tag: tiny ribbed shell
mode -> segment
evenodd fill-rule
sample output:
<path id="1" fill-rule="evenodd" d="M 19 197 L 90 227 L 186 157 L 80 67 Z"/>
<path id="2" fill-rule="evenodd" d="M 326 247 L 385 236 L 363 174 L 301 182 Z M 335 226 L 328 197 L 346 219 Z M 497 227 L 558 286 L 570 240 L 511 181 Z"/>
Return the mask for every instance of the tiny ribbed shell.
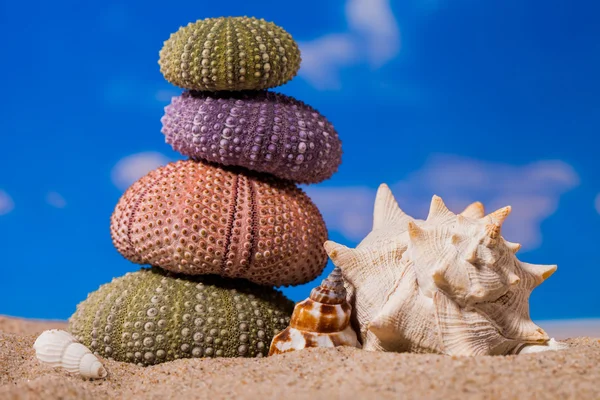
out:
<path id="1" fill-rule="evenodd" d="M 317 183 L 329 178 L 337 171 L 342 155 L 341 142 L 332 124 L 315 109 L 291 97 L 268 91 L 255 92 L 223 93 L 187 92 L 173 98 L 171 104 L 166 107 L 162 122 L 166 141 L 177 151 L 184 155 L 225 165 L 241 166 L 255 171 L 267 173 L 299 183 Z"/>
<path id="2" fill-rule="evenodd" d="M 77 341 L 70 333 L 60 330 L 46 330 L 37 338 L 33 346 L 36 352 L 36 356 L 40 361 L 53 367 L 59 367 L 63 368 L 69 372 L 79 373 L 82 377 L 92 379 L 103 378 L 107 376 L 107 372 L 98 358 L 85 346 Z"/>
<path id="3" fill-rule="evenodd" d="M 119 361 L 134 363 L 143 366 L 156 364 L 183 358 L 222 357 L 261 357 L 267 355 L 269 344 L 273 336 L 288 325 L 294 304 L 277 290 L 253 284 L 243 279 L 226 279 L 214 275 L 190 276 L 170 273 L 158 268 L 140 270 L 114 279 L 88 295 L 87 299 L 80 303 L 69 321 L 69 329 L 77 339 L 101 356 Z"/>
<path id="4" fill-rule="evenodd" d="M 39 335 L 33 346 L 36 351 L 37 358 L 41 361 L 54 367 L 57 367 L 61 366 L 63 352 L 70 344 L 78 342 L 69 332 L 56 329 L 48 330 Z"/>
<path id="5" fill-rule="evenodd" d="M 343 277 L 341 271 L 338 267 L 335 267 L 328 277 L 324 279 L 320 285 L 312 289 L 309 297 L 314 301 L 325 304 L 341 304 L 345 302 L 347 294 L 344 284 Z"/>
<path id="6" fill-rule="evenodd" d="M 216 274 L 225 277 L 246 279 L 256 283 L 270 286 L 295 285 L 311 281 L 321 273 L 328 261 L 322 244 L 327 238 L 326 226 L 318 209 L 303 191 L 290 182 L 242 170 L 223 169 L 219 166 L 188 160 L 169 164 L 153 171 L 132 185 L 121 198 L 112 217 L 111 230 L 113 242 L 120 253 L 132 262 L 157 266 L 175 272 L 197 275 L 204 274 Z"/>
<path id="7" fill-rule="evenodd" d="M 214 91 L 260 90 L 281 85 L 293 78 L 299 69 L 301 60 L 299 48 L 290 34 L 280 27 L 266 20 L 249 17 L 220 17 L 201 20 L 191 23 L 172 34 L 161 49 L 159 63 L 160 69 L 166 80 L 177 86 L 191 90 Z"/>
<path id="8" fill-rule="evenodd" d="M 333 272 L 317 287 L 312 290 L 309 298 L 297 304 L 294 309 L 289 327 L 274 337 L 270 348 L 269 355 L 278 354 L 310 347 L 334 347 L 343 345 L 356 347 L 360 347 L 357 337 L 350 324 L 351 307 L 346 300 L 346 294 L 340 269 L 335 268 Z"/>

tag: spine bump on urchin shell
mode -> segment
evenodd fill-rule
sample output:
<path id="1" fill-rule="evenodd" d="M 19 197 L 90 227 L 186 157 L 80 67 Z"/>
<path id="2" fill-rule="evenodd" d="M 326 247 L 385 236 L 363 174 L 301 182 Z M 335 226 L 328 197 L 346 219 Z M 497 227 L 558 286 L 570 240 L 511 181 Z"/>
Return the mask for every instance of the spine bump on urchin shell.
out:
<path id="1" fill-rule="evenodd" d="M 165 79 L 175 85 L 186 89 L 208 91 L 233 90 L 256 90 L 270 88 L 284 84 L 295 76 L 300 66 L 301 58 L 298 46 L 290 34 L 280 27 L 262 19 L 243 17 L 221 17 L 200 20 L 182 27 L 167 40 L 160 52 L 159 65 Z"/>
<path id="2" fill-rule="evenodd" d="M 183 155 L 226 165 L 242 166 L 255 171 L 267 173 L 299 183 L 317 183 L 329 178 L 337 171 L 342 155 L 341 142 L 332 124 L 315 109 L 291 97 L 272 92 L 252 92 L 224 93 L 186 92 L 172 99 L 171 104 L 166 107 L 162 122 L 166 142 Z"/>
<path id="3" fill-rule="evenodd" d="M 119 200 L 111 219 L 111 233 L 114 245 L 123 256 L 135 263 L 157 266 L 177 273 L 198 274 L 215 274 L 225 277 L 247 279 L 255 283 L 269 286 L 298 285 L 315 279 L 325 268 L 328 259 L 322 244 L 327 240 L 327 229 L 319 210 L 305 193 L 291 182 L 239 168 L 226 168 L 200 161 L 187 160 L 168 164 L 151 172 L 132 185 Z"/>
<path id="4" fill-rule="evenodd" d="M 244 280 L 223 279 L 217 276 L 198 276 L 194 277 L 172 274 L 156 267 L 126 274 L 101 287 L 88 295 L 87 299 L 80 303 L 69 321 L 69 331 L 82 343 L 102 357 L 146 366 L 182 358 L 215 357 L 257 357 L 266 356 L 273 336 L 285 328 L 289 322 L 293 303 L 276 290 L 255 285 Z"/>

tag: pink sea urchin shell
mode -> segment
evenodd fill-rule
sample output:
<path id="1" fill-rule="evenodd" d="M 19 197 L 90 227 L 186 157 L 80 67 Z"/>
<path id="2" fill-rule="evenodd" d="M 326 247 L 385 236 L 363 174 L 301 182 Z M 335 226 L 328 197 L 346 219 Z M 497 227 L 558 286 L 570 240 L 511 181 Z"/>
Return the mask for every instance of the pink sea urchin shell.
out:
<path id="1" fill-rule="evenodd" d="M 234 165 L 273 175 L 299 183 L 317 183 L 329 178 L 336 172 L 341 160 L 341 141 L 331 123 L 313 108 L 293 98 L 273 92 L 260 91 L 256 92 L 222 93 L 188 92 L 173 98 L 172 103 L 166 107 L 162 122 L 166 141 L 177 151 L 184 155 L 225 165 Z"/>
<path id="2" fill-rule="evenodd" d="M 136 263 L 158 266 L 171 271 L 189 274 L 217 274 L 225 277 L 246 279 L 262 285 L 295 285 L 311 281 L 321 273 L 328 260 L 322 245 L 327 239 L 326 226 L 318 209 L 306 195 L 292 183 L 269 176 L 263 176 L 241 169 L 234 171 L 202 162 L 187 160 L 168 164 L 151 172 L 132 185 L 124 194 L 117 205 L 111 221 L 111 232 L 114 245 L 123 256 Z"/>

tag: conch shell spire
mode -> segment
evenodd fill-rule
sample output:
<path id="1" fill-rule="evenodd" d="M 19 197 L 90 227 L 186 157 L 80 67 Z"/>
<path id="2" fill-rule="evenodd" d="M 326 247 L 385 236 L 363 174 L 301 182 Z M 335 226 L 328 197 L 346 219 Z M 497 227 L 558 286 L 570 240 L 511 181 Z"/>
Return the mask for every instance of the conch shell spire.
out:
<path id="1" fill-rule="evenodd" d="M 485 215 L 484 207 L 482 203 L 480 202 L 475 202 L 467 206 L 460 215 L 470 218 L 477 219 L 483 218 Z"/>
<path id="2" fill-rule="evenodd" d="M 514 253 L 517 253 L 521 248 L 522 247 L 521 244 L 507 241 L 505 239 L 505 243 L 510 250 Z"/>
<path id="3" fill-rule="evenodd" d="M 424 237 L 424 231 L 414 222 L 410 221 L 409 223 L 408 221 L 408 229 L 409 237 L 413 240 L 417 240 Z"/>
<path id="4" fill-rule="evenodd" d="M 485 230 L 486 234 L 489 238 L 494 239 L 498 238 L 500 235 L 501 229 L 501 225 L 497 223 L 493 223 L 485 226 Z"/>
<path id="5" fill-rule="evenodd" d="M 381 184 L 377 192 L 374 209 L 374 217 L 373 228 L 374 230 L 382 227 L 386 225 L 389 225 L 401 223 L 410 219 L 400 208 L 391 191 L 386 184 Z"/>
<path id="6" fill-rule="evenodd" d="M 342 304 L 346 299 L 346 291 L 341 271 L 338 267 L 335 267 L 328 277 L 325 278 L 320 285 L 312 289 L 309 297 L 314 301 L 326 304 Z"/>
<path id="7" fill-rule="evenodd" d="M 502 208 L 501 208 L 489 214 L 485 217 L 488 221 L 488 223 L 497 223 L 501 225 L 512 211 L 512 207 L 511 206 L 507 206 Z"/>
<path id="8" fill-rule="evenodd" d="M 551 276 L 557 269 L 557 265 L 544 265 L 532 264 L 524 262 L 520 262 L 522 268 L 526 271 L 530 273 L 535 276 L 538 284 L 541 283 Z"/>
<path id="9" fill-rule="evenodd" d="M 324 243 L 324 247 L 329 256 L 336 265 L 343 265 L 354 264 L 356 257 L 354 248 L 353 250 L 343 245 L 337 243 L 329 240 Z"/>
<path id="10" fill-rule="evenodd" d="M 278 354 L 311 347 L 328 347 L 347 346 L 360 347 L 357 337 L 350 324 L 351 307 L 346 300 L 346 291 L 341 271 L 337 266 L 328 277 L 323 280 L 321 284 L 312 290 L 309 298 L 297 304 L 291 317 L 290 326 L 274 337 L 270 348 L 269 355 Z"/>
<path id="11" fill-rule="evenodd" d="M 450 211 L 445 204 L 441 198 L 435 194 L 432 198 L 429 213 L 427 217 L 427 222 L 437 219 L 446 219 L 456 215 Z"/>

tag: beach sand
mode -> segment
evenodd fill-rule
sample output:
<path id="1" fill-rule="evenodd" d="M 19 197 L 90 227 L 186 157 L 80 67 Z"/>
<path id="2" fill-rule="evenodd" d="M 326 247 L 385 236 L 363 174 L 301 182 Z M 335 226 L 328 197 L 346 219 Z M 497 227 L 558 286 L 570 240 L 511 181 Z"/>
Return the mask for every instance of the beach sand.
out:
<path id="1" fill-rule="evenodd" d="M 105 380 L 86 381 L 75 375 L 40 364 L 35 357 L 32 345 L 38 333 L 46 329 L 65 328 L 65 322 L 37 321 L 0 317 L 0 399 L 51 399 L 55 398 L 132 399 L 185 399 L 189 398 L 224 399 L 368 399 L 391 398 L 422 399 L 600 399 L 600 338 L 577 338 L 566 341 L 573 347 L 564 351 L 515 356 L 470 358 L 429 355 L 367 352 L 352 348 L 310 349 L 262 359 L 195 359 L 181 360 L 145 368 L 130 364 L 104 360 L 109 376 Z"/>

